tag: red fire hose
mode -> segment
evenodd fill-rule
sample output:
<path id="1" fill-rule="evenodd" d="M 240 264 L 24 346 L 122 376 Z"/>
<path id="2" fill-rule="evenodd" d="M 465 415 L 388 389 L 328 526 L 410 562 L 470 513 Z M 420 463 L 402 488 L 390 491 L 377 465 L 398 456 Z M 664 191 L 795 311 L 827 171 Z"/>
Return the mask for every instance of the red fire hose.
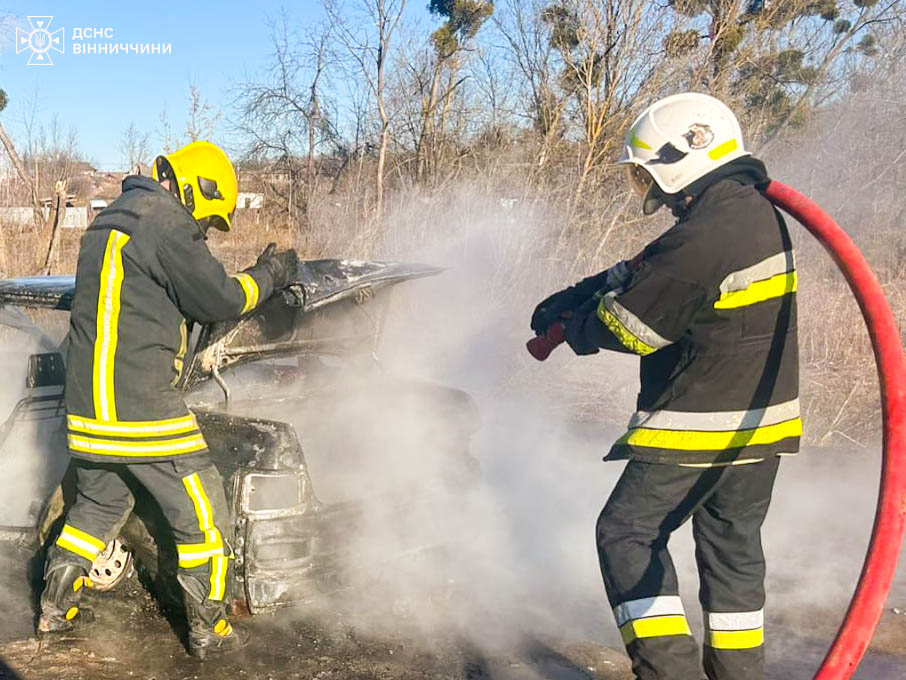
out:
<path id="1" fill-rule="evenodd" d="M 815 203 L 786 185 L 772 180 L 765 193 L 771 202 L 794 217 L 810 231 L 828 251 L 846 278 L 861 308 L 871 339 L 879 376 L 882 401 L 883 435 L 883 458 L 879 497 L 872 535 L 860 578 L 843 622 L 814 680 L 846 680 L 852 676 L 864 655 L 879 621 L 894 577 L 906 527 L 906 359 L 896 322 L 882 288 L 860 251 L 842 228 Z M 563 339 L 562 323 L 529 342 L 528 349 L 535 358 L 543 361 Z"/>
<path id="2" fill-rule="evenodd" d="M 859 304 L 870 335 L 878 371 L 882 401 L 883 435 L 883 458 L 879 498 L 871 540 L 858 584 L 838 634 L 815 676 L 815 680 L 846 680 L 855 672 L 870 642 L 881 616 L 894 577 L 906 526 L 906 359 L 896 321 L 880 284 L 859 250 L 843 229 L 816 204 L 786 185 L 772 181 L 765 194 L 772 202 L 802 223 L 826 248 L 845 276 Z"/>

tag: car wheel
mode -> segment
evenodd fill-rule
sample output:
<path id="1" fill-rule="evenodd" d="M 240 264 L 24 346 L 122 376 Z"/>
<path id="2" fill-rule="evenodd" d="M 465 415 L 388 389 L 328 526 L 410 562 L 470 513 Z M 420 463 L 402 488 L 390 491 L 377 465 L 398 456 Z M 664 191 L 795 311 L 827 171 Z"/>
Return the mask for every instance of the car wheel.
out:
<path id="1" fill-rule="evenodd" d="M 94 561 L 88 573 L 94 590 L 102 592 L 113 590 L 133 573 L 133 554 L 118 537 L 113 539 Z"/>

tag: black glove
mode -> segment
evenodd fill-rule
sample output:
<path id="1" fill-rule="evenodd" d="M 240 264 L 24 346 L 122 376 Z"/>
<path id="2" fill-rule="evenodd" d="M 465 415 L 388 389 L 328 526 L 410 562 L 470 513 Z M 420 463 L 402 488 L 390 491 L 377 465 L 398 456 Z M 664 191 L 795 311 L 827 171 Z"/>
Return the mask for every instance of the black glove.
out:
<path id="1" fill-rule="evenodd" d="M 565 340 L 576 355 L 588 355 L 598 353 L 599 347 L 586 330 L 586 324 L 593 315 L 592 323 L 597 323 L 597 309 L 600 302 L 599 298 L 592 297 L 577 308 L 565 323 Z"/>
<path id="2" fill-rule="evenodd" d="M 274 291 L 279 291 L 294 282 L 297 276 L 298 258 L 296 251 L 292 249 L 277 251 L 275 243 L 270 243 L 257 259 L 255 266 L 265 269 L 271 274 Z"/>
<path id="3" fill-rule="evenodd" d="M 579 306 L 588 298 L 580 291 L 578 286 L 573 286 L 553 294 L 544 300 L 535 308 L 531 319 L 530 328 L 538 335 L 543 335 L 552 324 L 563 319 L 563 315 Z"/>
<path id="4" fill-rule="evenodd" d="M 607 291 L 615 289 L 625 284 L 631 276 L 631 263 L 627 261 L 622 261 L 600 273 L 582 280 L 574 285 L 548 297 L 537 306 L 533 314 L 531 322 L 531 329 L 538 335 L 543 334 L 551 324 L 564 318 L 564 313 L 574 311 L 601 291 Z"/>

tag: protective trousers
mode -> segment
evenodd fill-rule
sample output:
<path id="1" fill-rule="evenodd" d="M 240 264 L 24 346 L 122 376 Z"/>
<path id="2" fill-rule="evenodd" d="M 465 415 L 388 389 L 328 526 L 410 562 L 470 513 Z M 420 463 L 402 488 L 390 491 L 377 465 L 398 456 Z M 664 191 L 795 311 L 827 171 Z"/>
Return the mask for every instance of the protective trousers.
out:
<path id="1" fill-rule="evenodd" d="M 696 680 L 702 677 L 698 649 L 687 622 L 679 594 L 677 578 L 667 547 L 669 536 L 691 516 L 705 627 L 703 662 L 705 674 L 711 680 L 761 680 L 763 676 L 763 619 L 765 566 L 760 533 L 769 505 L 779 460 L 778 456 L 760 463 L 702 469 L 629 461 L 598 519 L 596 534 L 599 560 L 607 594 L 638 680 Z"/>
<path id="2" fill-rule="evenodd" d="M 76 460 L 76 498 L 58 538 L 49 551 L 46 573 L 50 574 L 58 566 L 73 564 L 88 570 L 93 561 L 116 535 L 133 507 L 134 499 L 124 477 L 131 476 L 149 492 L 159 505 L 172 530 L 178 554 L 178 580 L 184 592 L 202 607 L 221 609 L 226 593 L 231 537 L 228 530 L 231 524 L 221 477 L 208 455 L 179 456 L 170 461 L 132 464 L 112 463 L 99 464 Z"/>

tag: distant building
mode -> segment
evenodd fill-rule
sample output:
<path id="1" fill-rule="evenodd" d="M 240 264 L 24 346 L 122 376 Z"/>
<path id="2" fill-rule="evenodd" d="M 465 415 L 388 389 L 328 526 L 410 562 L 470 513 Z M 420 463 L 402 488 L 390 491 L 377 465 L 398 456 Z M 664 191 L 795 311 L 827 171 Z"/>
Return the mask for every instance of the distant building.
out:
<path id="1" fill-rule="evenodd" d="M 264 205 L 264 194 L 256 192 L 238 192 L 237 209 L 261 209 Z"/>

